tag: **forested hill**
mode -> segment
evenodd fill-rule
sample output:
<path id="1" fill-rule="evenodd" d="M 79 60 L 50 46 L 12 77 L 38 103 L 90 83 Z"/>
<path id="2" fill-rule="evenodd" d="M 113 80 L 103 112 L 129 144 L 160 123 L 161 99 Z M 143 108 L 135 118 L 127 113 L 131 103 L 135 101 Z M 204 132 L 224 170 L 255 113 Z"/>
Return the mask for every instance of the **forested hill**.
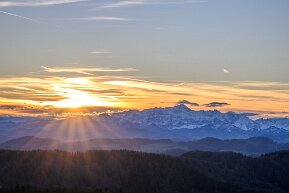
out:
<path id="1" fill-rule="evenodd" d="M 218 193 L 225 193 L 229 192 L 236 193 L 276 193 L 289 192 L 289 151 L 283 151 L 265 155 L 258 158 L 252 158 L 244 156 L 240 154 L 232 153 L 193 152 L 187 153 L 180 157 L 176 157 L 128 151 L 97 151 L 72 153 L 60 151 L 0 151 L 0 178 L 1 192 L 43 192 L 56 193 L 60 192 L 65 193 L 81 192 L 90 193 L 168 193 Z"/>

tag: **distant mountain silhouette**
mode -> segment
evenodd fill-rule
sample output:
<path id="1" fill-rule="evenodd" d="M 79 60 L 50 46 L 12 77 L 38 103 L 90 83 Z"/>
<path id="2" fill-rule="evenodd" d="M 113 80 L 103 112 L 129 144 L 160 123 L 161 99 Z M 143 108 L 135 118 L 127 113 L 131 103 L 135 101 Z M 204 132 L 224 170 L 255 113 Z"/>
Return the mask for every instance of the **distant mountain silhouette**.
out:
<path id="1" fill-rule="evenodd" d="M 180 155 L 186 152 L 194 150 L 204 151 L 221 152 L 230 151 L 250 155 L 257 155 L 270 152 L 289 149 L 289 144 L 275 142 L 269 138 L 261 137 L 257 137 L 246 139 L 242 139 L 222 140 L 214 138 L 205 138 L 200 140 L 184 142 L 181 142 L 164 139 L 155 140 L 151 139 L 93 139 L 84 141 L 68 142 L 62 142 L 58 140 L 48 139 L 47 138 L 43 139 L 31 136 L 10 140 L 4 143 L 0 144 L 0 149 L 21 150 L 53 150 L 55 149 L 73 151 L 102 150 L 118 150 L 123 149 L 147 152 L 174 155 Z"/>
<path id="2" fill-rule="evenodd" d="M 63 143 L 57 140 L 50 139 L 44 138 L 39 138 L 32 136 L 26 136 L 19 138 L 10 140 L 2 144 L 0 144 L 0 148 L 5 149 L 25 150 L 30 150 L 37 149 L 39 150 L 44 149 L 42 150 L 49 149 L 57 149 L 57 148 L 62 146 L 63 144 Z"/>

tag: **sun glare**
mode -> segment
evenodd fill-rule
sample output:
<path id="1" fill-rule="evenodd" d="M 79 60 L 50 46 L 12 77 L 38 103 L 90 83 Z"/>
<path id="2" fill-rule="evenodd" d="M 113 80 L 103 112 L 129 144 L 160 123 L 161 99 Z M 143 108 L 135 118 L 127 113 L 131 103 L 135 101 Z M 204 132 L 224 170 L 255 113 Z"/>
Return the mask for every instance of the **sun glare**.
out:
<path id="1" fill-rule="evenodd" d="M 67 78 L 67 82 L 69 83 L 81 85 L 87 85 L 91 83 L 90 80 L 89 80 L 86 78 Z"/>
<path id="2" fill-rule="evenodd" d="M 51 105 L 56 107 L 65 108 L 76 108 L 88 106 L 113 106 L 113 103 L 108 101 L 104 101 L 106 100 L 104 99 L 93 94 L 92 94 L 82 91 L 74 89 L 67 88 L 63 88 L 56 86 L 55 85 L 55 90 L 59 92 L 65 99 L 58 101 L 50 102 L 46 102 L 45 105 Z M 81 84 L 85 84 L 85 79 L 73 79 L 74 83 Z"/>

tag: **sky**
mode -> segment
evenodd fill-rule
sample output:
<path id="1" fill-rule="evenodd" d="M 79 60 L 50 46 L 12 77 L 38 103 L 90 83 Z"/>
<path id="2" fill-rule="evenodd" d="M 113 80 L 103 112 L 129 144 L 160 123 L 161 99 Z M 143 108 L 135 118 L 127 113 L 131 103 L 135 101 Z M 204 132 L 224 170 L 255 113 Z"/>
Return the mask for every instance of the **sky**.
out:
<path id="1" fill-rule="evenodd" d="M 49 113 L 55 113 L 55 109 L 79 108 L 84 107 L 110 109 L 139 109 L 172 106 L 176 104 L 183 103 L 197 110 L 248 111 L 281 116 L 289 114 L 289 0 L 114 0 L 0 0 L 0 114 L 23 114 L 27 115 Z"/>

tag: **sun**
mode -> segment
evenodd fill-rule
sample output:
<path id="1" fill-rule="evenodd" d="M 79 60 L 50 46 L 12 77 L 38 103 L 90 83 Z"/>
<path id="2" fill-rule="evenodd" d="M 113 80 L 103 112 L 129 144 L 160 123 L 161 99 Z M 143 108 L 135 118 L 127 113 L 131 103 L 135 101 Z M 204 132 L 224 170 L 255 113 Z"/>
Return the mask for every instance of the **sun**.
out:
<path id="1" fill-rule="evenodd" d="M 102 97 L 100 97 L 90 93 L 75 89 L 68 88 L 64 88 L 57 86 L 55 86 L 55 90 L 62 96 L 66 99 L 50 102 L 46 102 L 45 105 L 51 105 L 55 107 L 62 108 L 76 108 L 94 106 L 113 106 L 114 104 L 113 102 L 107 101 Z M 84 83 L 83 80 L 79 81 L 77 79 L 77 83 Z"/>
<path id="2" fill-rule="evenodd" d="M 73 90 L 68 93 L 67 94 L 68 99 L 64 99 L 60 101 L 55 102 L 54 106 L 66 108 L 77 108 L 87 106 L 110 106 L 112 105 L 108 102 L 100 101 L 97 97 L 93 96 L 90 95 L 90 94 L 75 90 Z"/>
<path id="3" fill-rule="evenodd" d="M 66 81 L 71 84 L 82 85 L 88 85 L 92 82 L 86 78 L 67 78 Z"/>

